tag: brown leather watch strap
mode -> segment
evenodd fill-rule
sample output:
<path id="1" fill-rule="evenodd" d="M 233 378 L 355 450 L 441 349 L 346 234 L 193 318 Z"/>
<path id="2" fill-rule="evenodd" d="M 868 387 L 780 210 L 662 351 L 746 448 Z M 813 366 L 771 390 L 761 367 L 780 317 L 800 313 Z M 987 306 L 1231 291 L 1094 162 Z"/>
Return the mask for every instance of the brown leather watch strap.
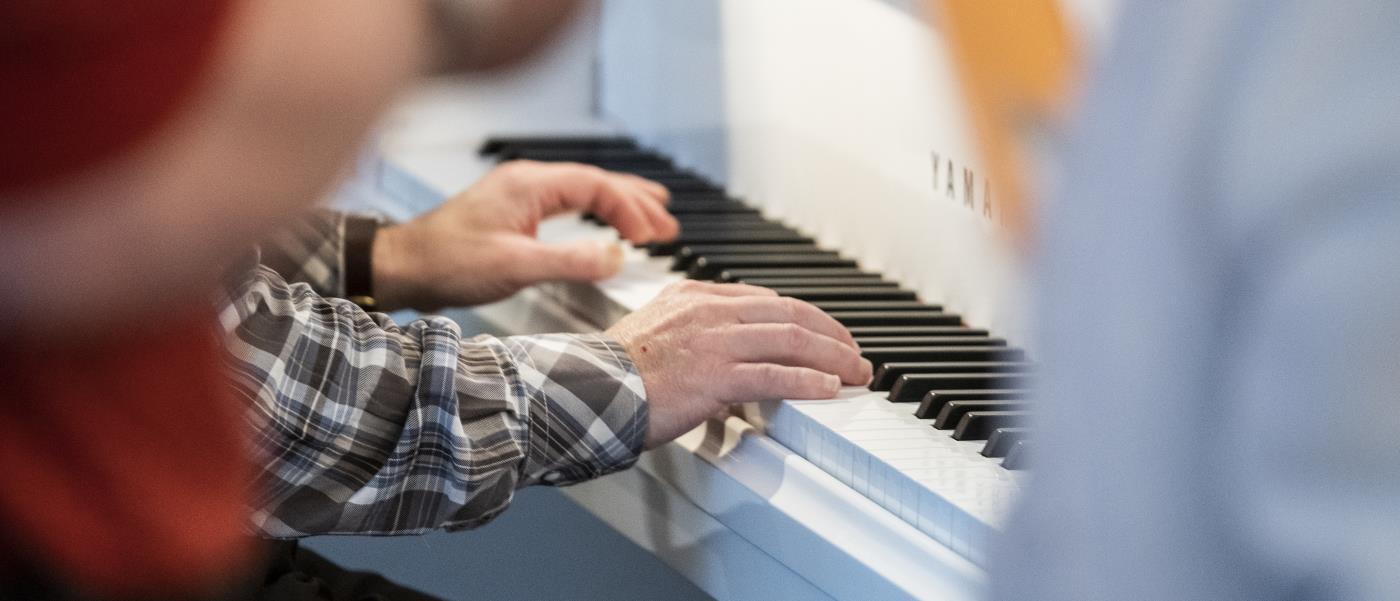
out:
<path id="1" fill-rule="evenodd" d="M 371 217 L 350 215 L 346 217 L 344 228 L 344 280 L 346 298 L 367 309 L 374 309 L 376 305 L 374 297 L 372 259 L 373 244 L 377 232 L 382 223 Z"/>

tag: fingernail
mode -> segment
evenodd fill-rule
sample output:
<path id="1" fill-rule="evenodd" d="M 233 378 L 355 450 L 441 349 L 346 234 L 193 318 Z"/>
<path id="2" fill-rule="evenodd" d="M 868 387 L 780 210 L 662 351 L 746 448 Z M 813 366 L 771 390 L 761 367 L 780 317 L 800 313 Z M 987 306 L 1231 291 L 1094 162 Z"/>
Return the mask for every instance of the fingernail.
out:
<path id="1" fill-rule="evenodd" d="M 841 381 L 839 377 L 835 375 L 827 375 L 826 378 L 827 388 L 833 395 L 841 388 Z"/>
<path id="2" fill-rule="evenodd" d="M 623 259 L 623 249 L 620 243 L 599 242 L 603 247 L 601 270 L 605 277 L 610 277 L 615 275 L 621 270 Z"/>

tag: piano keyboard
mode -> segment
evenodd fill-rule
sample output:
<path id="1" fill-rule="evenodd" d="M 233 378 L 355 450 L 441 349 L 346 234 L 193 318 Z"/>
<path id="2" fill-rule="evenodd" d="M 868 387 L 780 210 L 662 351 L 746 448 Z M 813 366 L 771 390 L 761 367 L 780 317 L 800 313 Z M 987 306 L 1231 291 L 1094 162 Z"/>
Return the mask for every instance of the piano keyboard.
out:
<path id="1" fill-rule="evenodd" d="M 561 284 L 556 294 L 602 327 L 651 299 L 666 285 L 683 277 L 762 286 L 813 303 L 848 328 L 877 370 L 868 390 L 847 388 L 836 400 L 764 403 L 753 419 L 770 437 L 923 532 L 979 565 L 983 563 L 987 542 L 1020 487 L 1035 435 L 1022 424 L 1033 406 L 1026 393 L 1033 368 L 1024 351 L 982 329 L 965 326 L 960 316 L 926 301 L 880 273 L 869 271 L 838 251 L 821 247 L 813 238 L 728 195 L 721 187 L 624 137 L 551 137 L 490 138 L 479 151 L 498 160 L 573 161 L 646 177 L 662 183 L 673 195 L 668 209 L 682 223 L 678 240 L 628 250 L 622 275 L 588 290 Z M 558 241 L 586 238 L 616 240 L 616 234 L 591 215 L 579 220 L 542 225 L 540 238 Z"/>

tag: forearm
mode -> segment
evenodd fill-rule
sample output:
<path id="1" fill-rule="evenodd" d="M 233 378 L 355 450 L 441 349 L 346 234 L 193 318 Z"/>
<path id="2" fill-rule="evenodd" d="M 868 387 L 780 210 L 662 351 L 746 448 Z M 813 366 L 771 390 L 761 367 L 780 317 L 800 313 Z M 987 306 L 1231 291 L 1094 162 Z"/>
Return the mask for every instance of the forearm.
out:
<path id="1" fill-rule="evenodd" d="M 247 398 L 262 470 L 253 510 L 254 528 L 264 536 L 287 537 L 334 533 L 401 534 L 441 528 L 469 528 L 487 522 L 507 506 L 516 488 L 535 483 L 568 484 L 625 468 L 635 461 L 645 435 L 646 409 L 640 378 L 619 346 L 598 336 L 557 336 L 462 339 L 456 325 L 444 318 L 428 318 L 399 329 L 382 315 L 367 313 L 348 302 L 320 297 L 306 286 L 290 285 L 263 268 L 233 291 L 224 315 L 236 386 Z"/>

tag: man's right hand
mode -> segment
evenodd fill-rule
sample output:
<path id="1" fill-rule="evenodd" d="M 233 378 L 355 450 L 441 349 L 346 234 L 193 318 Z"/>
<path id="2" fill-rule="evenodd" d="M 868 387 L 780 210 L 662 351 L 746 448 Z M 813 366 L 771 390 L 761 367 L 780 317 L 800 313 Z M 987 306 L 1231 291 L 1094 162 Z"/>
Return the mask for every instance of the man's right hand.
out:
<path id="1" fill-rule="evenodd" d="M 844 327 L 812 305 L 790 298 L 778 297 L 772 290 L 752 286 L 684 281 L 669 286 L 658 297 L 605 332 L 624 346 L 641 374 L 649 402 L 649 426 L 645 445 L 649 450 L 694 428 L 729 404 L 772 399 L 818 399 L 834 397 L 842 385 L 863 385 L 869 382 L 873 369 Z"/>

